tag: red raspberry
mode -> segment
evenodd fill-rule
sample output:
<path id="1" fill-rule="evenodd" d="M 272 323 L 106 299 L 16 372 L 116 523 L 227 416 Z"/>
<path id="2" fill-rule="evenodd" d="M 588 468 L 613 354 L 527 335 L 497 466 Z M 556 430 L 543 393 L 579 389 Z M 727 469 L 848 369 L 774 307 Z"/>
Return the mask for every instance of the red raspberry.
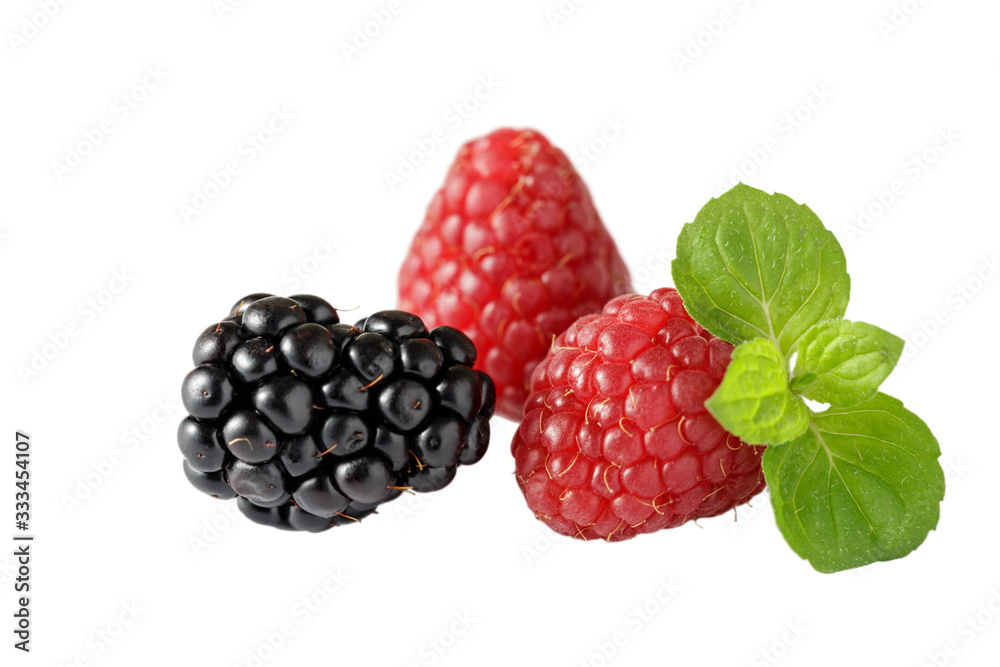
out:
<path id="1" fill-rule="evenodd" d="M 582 317 L 556 339 L 549 354 L 534 370 L 524 418 L 512 442 L 518 482 L 533 513 L 557 532 L 577 538 L 616 541 L 679 525 L 691 519 L 718 515 L 750 499 L 765 487 L 760 461 L 765 448 L 748 445 L 723 430 L 703 405 L 719 384 L 730 361 L 732 345 L 708 333 L 687 314 L 677 291 L 666 287 L 646 296 L 626 295 L 612 299 L 600 313 Z"/>
<path id="2" fill-rule="evenodd" d="M 480 355 L 475 367 L 488 373 L 497 384 L 497 413 L 520 420 L 532 370 L 543 357 L 553 337 L 583 314 L 597 312 L 608 299 L 631 290 L 629 273 L 592 202 L 588 189 L 564 153 L 535 130 L 502 129 L 463 145 L 444 183 L 431 202 L 399 274 L 399 302 L 402 309 L 418 314 L 430 328 L 446 324 L 463 330 L 473 341 Z"/>

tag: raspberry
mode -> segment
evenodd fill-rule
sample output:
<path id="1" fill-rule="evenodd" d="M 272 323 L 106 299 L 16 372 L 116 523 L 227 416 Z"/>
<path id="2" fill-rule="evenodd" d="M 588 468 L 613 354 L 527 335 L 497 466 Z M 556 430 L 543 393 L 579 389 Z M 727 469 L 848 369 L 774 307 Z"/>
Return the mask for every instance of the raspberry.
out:
<path id="1" fill-rule="evenodd" d="M 419 314 L 430 326 L 451 325 L 467 333 L 481 354 L 477 368 L 487 372 L 497 384 L 498 414 L 519 421 L 532 371 L 545 354 L 551 339 L 581 315 L 598 311 L 608 299 L 631 289 L 628 271 L 592 203 L 588 189 L 563 152 L 534 130 L 503 129 L 463 145 L 441 189 L 435 194 L 399 274 L 399 307 Z"/>
<path id="2" fill-rule="evenodd" d="M 201 491 L 224 500 L 237 497 L 240 510 L 254 521 L 284 529 L 318 531 L 364 518 L 405 490 L 436 491 L 450 484 L 459 466 L 477 463 L 487 451 L 496 392 L 488 375 L 474 369 L 476 348 L 462 332 L 447 326 L 428 331 L 418 317 L 402 311 L 381 311 L 353 326 L 340 323 L 336 310 L 318 297 L 303 295 L 286 298 L 255 293 L 237 303 L 230 316 L 206 329 L 194 344 L 194 368 L 183 381 L 182 399 L 189 416 L 180 423 L 178 439 L 188 480 Z"/>
<path id="3" fill-rule="evenodd" d="M 512 443 L 517 480 L 532 512 L 557 532 L 577 538 L 616 541 L 679 525 L 694 518 L 715 516 L 749 500 L 765 487 L 760 463 L 764 448 L 747 445 L 723 430 L 703 405 L 719 384 L 730 361 L 732 345 L 708 333 L 688 315 L 676 290 L 664 287 L 647 296 L 620 296 L 608 302 L 601 313 L 582 317 L 556 339 L 550 352 L 534 371 L 524 417 Z"/>

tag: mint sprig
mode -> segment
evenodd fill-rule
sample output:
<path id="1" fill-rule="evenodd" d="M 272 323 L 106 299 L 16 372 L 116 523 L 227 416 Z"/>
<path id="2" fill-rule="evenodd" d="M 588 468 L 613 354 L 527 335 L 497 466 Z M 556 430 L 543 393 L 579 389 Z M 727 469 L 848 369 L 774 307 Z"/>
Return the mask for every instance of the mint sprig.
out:
<path id="1" fill-rule="evenodd" d="M 843 251 L 834 236 L 810 209 L 781 194 L 771 195 L 741 184 L 706 205 L 681 232 L 671 273 L 690 315 L 709 331 L 736 345 L 726 375 L 705 406 L 725 428 L 750 444 L 767 445 L 762 465 L 779 528 L 793 550 L 820 572 L 833 572 L 905 556 L 920 545 L 937 524 L 945 487 L 938 443 L 927 426 L 896 399 L 877 391 L 899 360 L 904 341 L 875 326 L 843 319 L 851 287 Z M 830 404 L 830 409 L 816 413 L 808 409 L 803 398 Z M 792 354 L 796 356 L 794 374 L 788 370 Z"/>
<path id="2" fill-rule="evenodd" d="M 836 406 L 849 406 L 873 397 L 880 385 L 896 366 L 904 347 L 903 339 L 873 325 L 845 320 L 829 320 L 813 326 L 800 338 L 792 388 L 807 398 Z"/>
<path id="3" fill-rule="evenodd" d="M 926 424 L 894 398 L 878 392 L 873 398 L 851 407 L 833 408 L 814 416 L 806 432 L 791 442 L 764 450 L 763 468 L 780 530 L 793 550 L 820 572 L 832 572 L 904 556 L 918 547 L 937 523 L 945 485 L 938 444 Z"/>
<path id="4" fill-rule="evenodd" d="M 779 444 L 794 439 L 803 433 L 809 426 L 810 412 L 801 398 L 790 391 L 788 366 L 778 349 L 767 339 L 759 338 L 747 342 L 734 349 L 731 365 L 736 370 L 731 373 L 727 372 L 716 391 L 706 402 L 706 406 L 727 431 L 752 444 Z"/>
<path id="5" fill-rule="evenodd" d="M 835 237 L 809 208 L 779 194 L 770 195 L 740 183 L 719 198 L 711 200 L 682 231 L 678 240 L 677 256 L 672 265 L 672 277 L 690 315 L 713 334 L 735 345 L 757 338 L 767 338 L 788 358 L 801 337 L 814 323 L 843 316 L 849 299 L 850 283 L 843 251 Z"/>

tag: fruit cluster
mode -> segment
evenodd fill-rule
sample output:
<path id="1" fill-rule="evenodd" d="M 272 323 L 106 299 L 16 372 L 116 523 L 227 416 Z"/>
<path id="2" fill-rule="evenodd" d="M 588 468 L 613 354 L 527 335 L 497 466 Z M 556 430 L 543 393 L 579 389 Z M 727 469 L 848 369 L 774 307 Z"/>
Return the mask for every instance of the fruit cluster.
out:
<path id="1" fill-rule="evenodd" d="M 520 422 L 511 444 L 518 484 L 534 517 L 570 538 L 617 541 L 733 510 L 769 486 L 778 526 L 793 549 L 820 571 L 831 572 L 907 555 L 936 527 L 945 487 L 938 443 L 924 422 L 878 388 L 899 360 L 904 341 L 872 325 L 844 319 L 851 286 L 842 247 L 808 207 L 740 184 L 708 204 L 681 231 L 671 271 L 676 287 L 635 296 L 626 266 L 570 159 L 537 131 L 504 129 L 465 144 L 428 208 L 399 273 L 399 310 L 379 312 L 354 326 L 339 323 L 337 312 L 319 297 L 250 295 L 199 337 L 182 395 L 189 414 L 179 429 L 185 472 L 194 486 L 221 499 L 239 496 L 239 508 L 254 521 L 283 528 L 316 531 L 360 519 L 404 491 L 435 491 L 451 483 L 459 466 L 479 462 L 488 447 L 492 413 Z M 805 399 L 830 404 L 826 411 L 813 413 Z"/>
<path id="2" fill-rule="evenodd" d="M 183 381 L 182 398 L 189 415 L 180 425 L 178 436 L 186 475 L 195 487 L 217 498 L 239 497 L 239 509 L 253 521 L 286 529 L 317 531 L 362 518 L 405 490 L 434 491 L 449 485 L 459 466 L 478 463 L 488 447 L 495 392 L 489 376 L 473 369 L 477 351 L 461 331 L 444 326 L 428 331 L 419 317 L 402 311 L 381 311 L 352 326 L 340 323 L 337 311 L 319 297 L 302 295 L 286 298 L 256 293 L 236 303 L 229 316 L 207 328 L 196 341 L 192 357 L 196 366 Z"/>

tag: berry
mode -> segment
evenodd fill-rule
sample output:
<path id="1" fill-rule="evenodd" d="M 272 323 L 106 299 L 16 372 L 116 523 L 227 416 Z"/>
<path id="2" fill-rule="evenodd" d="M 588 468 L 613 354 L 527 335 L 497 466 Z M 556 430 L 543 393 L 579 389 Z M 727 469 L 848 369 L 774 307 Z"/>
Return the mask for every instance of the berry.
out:
<path id="1" fill-rule="evenodd" d="M 279 370 L 278 353 L 270 340 L 263 338 L 253 338 L 240 343 L 234 350 L 230 360 L 232 371 L 238 380 L 246 384 L 252 384 L 260 380 L 273 375 Z"/>
<path id="2" fill-rule="evenodd" d="M 214 362 L 224 362 L 243 340 L 239 335 L 240 327 L 237 322 L 221 322 L 207 328 L 197 340 L 192 355 L 195 365 Z"/>
<path id="3" fill-rule="evenodd" d="M 257 301 L 274 295 L 266 293 L 254 293 L 244 297 L 235 303 L 230 309 L 230 318 L 236 318 L 236 322 L 241 322 L 243 313 L 247 306 Z"/>
<path id="4" fill-rule="evenodd" d="M 218 436 L 217 430 L 192 418 L 188 417 L 181 422 L 178 431 L 177 439 L 182 452 L 192 468 L 200 472 L 217 472 L 223 468 L 226 458 L 226 451 L 222 445 Z"/>
<path id="5" fill-rule="evenodd" d="M 302 307 L 296 302 L 287 298 L 275 296 L 260 299 L 251 303 L 245 307 L 242 317 L 242 327 L 252 335 L 273 337 L 294 326 L 306 322 L 306 314 Z"/>
<path id="6" fill-rule="evenodd" d="M 223 366 L 213 363 L 201 364 L 185 378 L 182 389 L 182 401 L 185 408 L 193 417 L 204 419 L 213 419 L 218 417 L 230 406 L 233 396 L 233 387 Z"/>
<path id="7" fill-rule="evenodd" d="M 536 131 L 504 129 L 463 145 L 444 183 L 431 202 L 399 274 L 399 301 L 402 308 L 419 314 L 429 326 L 450 325 L 467 333 L 475 347 L 434 339 L 450 359 L 464 363 L 479 351 L 477 366 L 496 381 L 499 414 L 519 421 L 533 368 L 544 356 L 551 339 L 580 316 L 597 311 L 612 297 L 631 290 L 627 269 L 592 203 L 588 189 L 565 154 Z"/>
<path id="8" fill-rule="evenodd" d="M 402 378 L 392 382 L 384 388 L 379 397 L 379 410 L 382 417 L 388 425 L 401 431 L 411 430 L 424 421 L 432 408 L 430 391 L 419 382 L 412 379 Z M 441 406 L 450 407 L 442 394 L 441 399 Z M 476 399 L 481 399 L 481 387 L 477 394 Z"/>
<path id="9" fill-rule="evenodd" d="M 294 328 L 281 338 L 280 351 L 291 370 L 295 371 L 297 375 L 303 375 L 309 378 L 316 378 L 324 375 L 335 365 L 339 352 L 331 334 L 324 326 L 316 323 L 308 323 Z"/>
<path id="10" fill-rule="evenodd" d="M 532 512 L 558 533 L 582 539 L 600 538 L 616 541 L 683 524 L 688 520 L 718 515 L 750 499 L 764 488 L 761 460 L 764 448 L 748 445 L 723 430 L 703 405 L 724 377 L 733 346 L 707 332 L 688 315 L 676 290 L 665 288 L 646 296 L 621 296 L 611 300 L 600 313 L 583 317 L 555 339 L 551 350 L 534 372 L 524 418 L 512 442 L 517 480 Z"/>
<path id="11" fill-rule="evenodd" d="M 246 462 L 253 463 L 265 463 L 278 454 L 278 438 L 274 431 L 253 411 L 242 410 L 235 413 L 223 422 L 222 429 L 223 441 L 232 455 Z"/>
<path id="12" fill-rule="evenodd" d="M 363 518 L 408 489 L 431 491 L 443 488 L 455 477 L 457 466 L 478 463 L 489 446 L 489 422 L 497 400 L 494 385 L 484 372 L 473 370 L 476 349 L 463 333 L 445 326 L 429 331 L 419 317 L 403 311 L 378 312 L 354 327 L 340 323 L 336 310 L 318 296 L 300 295 L 288 298 L 256 293 L 237 302 L 226 319 L 207 328 L 197 339 L 193 354 L 196 366 L 183 381 L 182 396 L 188 415 L 180 424 L 177 437 L 187 478 L 200 491 L 221 499 L 238 498 L 238 508 L 254 522 L 290 530 L 319 531 Z"/>
<path id="13" fill-rule="evenodd" d="M 252 402 L 258 413 L 284 433 L 293 435 L 305 432 L 312 420 L 313 393 L 310 387 L 305 381 L 292 376 L 281 376 L 264 381 L 252 393 Z"/>

